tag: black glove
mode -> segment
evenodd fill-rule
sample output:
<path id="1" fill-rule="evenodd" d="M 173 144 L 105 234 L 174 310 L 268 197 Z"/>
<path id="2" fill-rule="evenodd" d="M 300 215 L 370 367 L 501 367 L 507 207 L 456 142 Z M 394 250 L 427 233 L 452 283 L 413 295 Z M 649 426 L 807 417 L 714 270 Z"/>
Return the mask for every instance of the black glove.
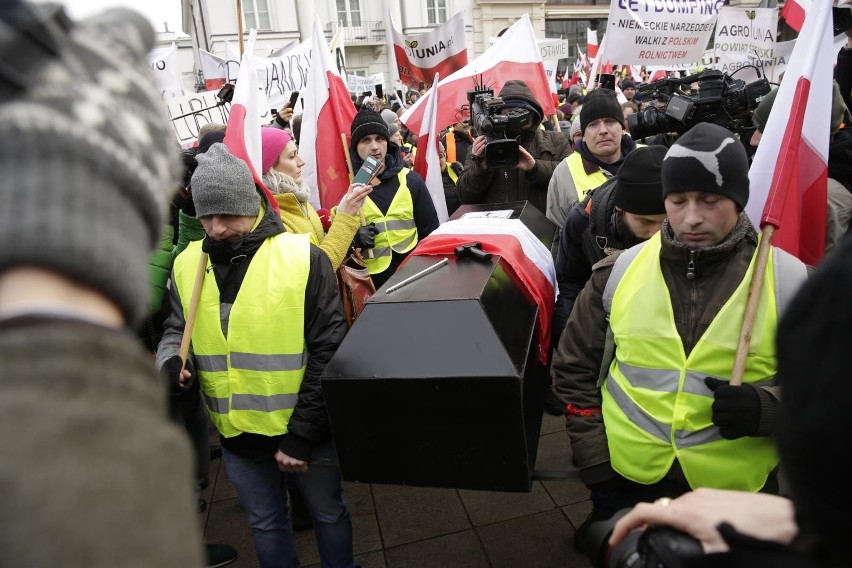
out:
<path id="1" fill-rule="evenodd" d="M 186 390 L 191 385 L 195 378 L 196 374 L 192 360 L 188 359 L 184 368 L 190 372 L 191 376 L 189 381 L 184 386 L 180 382 L 180 373 L 182 365 L 182 359 L 178 354 L 164 361 L 161 371 L 168 381 L 169 389 L 170 393 L 177 394 Z"/>
<path id="2" fill-rule="evenodd" d="M 356 248 L 364 248 L 369 249 L 375 247 L 375 236 L 380 232 L 373 222 L 358 229 L 353 240 L 353 246 Z"/>
<path id="3" fill-rule="evenodd" d="M 711 408 L 712 412 L 711 418 L 714 424 L 719 427 L 721 437 L 731 440 L 756 435 L 760 423 L 761 413 L 761 405 L 760 396 L 755 387 L 749 384 L 743 384 L 739 386 L 731 386 L 727 381 L 709 377 L 705 377 L 705 384 L 714 394 L 714 401 Z"/>

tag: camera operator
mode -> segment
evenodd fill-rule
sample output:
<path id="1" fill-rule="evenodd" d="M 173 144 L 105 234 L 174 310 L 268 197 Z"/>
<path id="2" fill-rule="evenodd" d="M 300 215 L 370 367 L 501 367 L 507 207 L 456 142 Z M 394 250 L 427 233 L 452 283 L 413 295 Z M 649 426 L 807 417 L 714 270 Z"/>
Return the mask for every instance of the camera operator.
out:
<path id="1" fill-rule="evenodd" d="M 588 191 L 603 184 L 607 179 L 615 175 L 627 155 L 636 148 L 636 144 L 626 132 L 624 126 L 624 113 L 614 91 L 607 89 L 597 89 L 587 95 L 582 106 L 579 118 L 583 139 L 575 145 L 575 152 L 561 161 L 555 169 L 549 183 L 547 197 L 546 216 L 561 229 L 572 206 L 579 201 L 583 200 Z"/>
<path id="2" fill-rule="evenodd" d="M 582 549 L 590 523 L 608 518 L 621 509 L 663 496 L 676 496 L 698 487 L 777 492 L 777 456 L 773 438 L 780 389 L 774 384 L 775 366 L 774 334 L 779 316 L 793 292 L 806 277 L 806 266 L 790 255 L 773 247 L 759 303 L 764 307 L 757 316 L 742 386 L 729 386 L 743 316 L 759 237 L 743 210 L 749 198 L 748 162 L 744 147 L 727 129 L 712 123 L 699 123 L 687 131 L 667 152 L 660 171 L 667 218 L 659 232 L 644 243 L 599 262 L 573 308 L 555 354 L 552 369 L 557 394 L 567 409 L 566 428 L 582 480 L 591 489 L 592 513 L 575 534 L 575 544 Z"/>
<path id="3" fill-rule="evenodd" d="M 461 203 L 496 203 L 527 200 L 542 213 L 546 210 L 547 187 L 554 169 L 570 152 L 568 141 L 563 133 L 546 131 L 540 128 L 544 116 L 542 108 L 527 85 L 521 81 L 511 80 L 506 82 L 499 94 L 505 105 L 499 112 L 504 114 L 514 109 L 521 108 L 529 111 L 530 119 L 519 131 L 507 132 L 507 136 L 518 139 L 520 158 L 516 167 L 489 167 L 484 158 L 487 142 L 485 135 L 480 135 L 474 140 L 458 183 Z"/>
<path id="4" fill-rule="evenodd" d="M 777 339 L 778 365 L 777 381 L 785 389 L 780 408 L 778 439 L 781 460 L 791 499 L 726 491 L 697 490 L 676 499 L 638 505 L 616 523 L 609 541 L 610 547 L 619 546 L 633 528 L 670 526 L 699 540 L 706 555 L 684 561 L 681 565 L 712 567 L 752 566 L 847 567 L 851 564 L 847 541 L 852 530 L 852 494 L 847 490 L 848 470 L 838 466 L 837 457 L 847 451 L 852 393 L 848 385 L 849 319 L 852 315 L 852 301 L 848 292 L 852 284 L 852 239 L 842 241 L 833 255 L 826 259 L 797 293 L 779 325 Z"/>

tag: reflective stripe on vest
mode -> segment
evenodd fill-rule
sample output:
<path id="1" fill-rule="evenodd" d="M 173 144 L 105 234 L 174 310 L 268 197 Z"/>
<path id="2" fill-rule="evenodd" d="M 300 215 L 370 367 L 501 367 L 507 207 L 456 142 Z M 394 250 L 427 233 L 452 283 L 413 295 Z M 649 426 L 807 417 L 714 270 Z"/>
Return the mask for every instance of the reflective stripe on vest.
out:
<path id="1" fill-rule="evenodd" d="M 213 423 L 225 438 L 248 432 L 271 436 L 286 433 L 289 420 L 295 406 L 308 358 L 304 338 L 304 298 L 310 266 L 309 236 L 285 233 L 265 241 L 255 253 L 228 317 L 228 337 L 223 336 L 220 314 L 219 290 L 212 270 L 206 272 L 192 336 L 192 345 L 203 396 Z M 201 241 L 195 241 L 175 261 L 175 282 L 183 303 L 186 318 L 201 249 Z"/>
<path id="2" fill-rule="evenodd" d="M 565 159 L 575 187 L 579 202 L 583 201 L 587 193 L 591 190 L 603 184 L 609 178 L 601 168 L 591 174 L 587 174 L 583 166 L 582 157 L 578 152 L 574 152 Z"/>
<path id="3" fill-rule="evenodd" d="M 416 246 L 418 239 L 411 194 L 407 186 L 406 179 L 409 169 L 404 167 L 398 174 L 399 186 L 386 214 L 382 213 L 369 196 L 365 200 L 363 207 L 366 223 L 374 223 L 380 232 L 375 236 L 375 245 L 373 249 L 373 258 L 363 258 L 368 269 L 370 274 L 378 274 L 387 269 L 391 264 L 392 252 L 403 253 L 408 252 Z"/>
<path id="4" fill-rule="evenodd" d="M 447 165 L 447 173 L 454 185 L 458 185 L 458 182 L 459 176 L 451 166 L 451 162 L 450 161 Z"/>
<path id="5" fill-rule="evenodd" d="M 659 233 L 647 242 L 627 250 L 617 259 L 604 291 L 604 308 L 610 319 L 615 351 L 602 392 L 602 409 L 613 468 L 627 478 L 647 485 L 662 479 L 677 458 L 691 487 L 710 487 L 756 491 L 764 485 L 768 475 L 778 462 L 774 439 L 767 437 L 746 437 L 735 440 L 724 440 L 711 420 L 712 393 L 704 383 L 704 377 L 730 378 L 756 255 L 739 286 L 718 313 L 687 358 L 676 326 L 670 298 L 660 266 L 661 241 Z M 782 250 L 774 249 L 768 263 L 743 381 L 756 386 L 773 384 L 776 366 L 774 341 L 778 315 L 807 274 L 803 265 Z"/>

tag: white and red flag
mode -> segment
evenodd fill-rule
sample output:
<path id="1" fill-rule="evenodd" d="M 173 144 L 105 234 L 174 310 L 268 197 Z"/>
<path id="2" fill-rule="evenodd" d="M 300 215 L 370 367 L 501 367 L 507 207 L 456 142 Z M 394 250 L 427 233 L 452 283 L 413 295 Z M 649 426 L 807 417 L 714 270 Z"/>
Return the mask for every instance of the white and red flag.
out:
<path id="1" fill-rule="evenodd" d="M 409 35 L 400 33 L 390 15 L 390 29 L 396 64 L 401 82 L 411 88 L 418 88 L 419 83 L 429 84 L 436 73 L 445 77 L 462 68 L 468 63 L 468 59 L 465 38 L 465 25 L 463 12 L 459 12 L 443 24 L 423 34 Z"/>
<path id="2" fill-rule="evenodd" d="M 587 28 L 587 52 L 588 58 L 593 60 L 597 57 L 599 46 L 596 29 Z"/>
<path id="3" fill-rule="evenodd" d="M 302 172 L 305 181 L 311 189 L 310 203 L 317 209 L 335 207 L 349 188 L 349 175 L 346 157 L 348 150 L 350 128 L 355 115 L 355 110 L 345 81 L 332 63 L 329 49 L 318 15 L 315 19 L 312 41 L 311 59 L 306 87 L 301 93 L 304 107 L 300 137 L 299 152 L 305 163 Z"/>
<path id="4" fill-rule="evenodd" d="M 199 49 L 199 59 L 204 80 L 205 90 L 217 90 L 223 86 L 227 81 L 228 77 L 227 60 L 218 57 L 204 50 Z"/>
<path id="5" fill-rule="evenodd" d="M 812 4 L 812 0 L 787 0 L 780 12 L 780 16 L 785 19 L 786 23 L 797 32 L 801 31 L 806 15 Z M 819 2 L 828 3 L 828 0 L 821 0 Z M 832 28 L 825 28 L 827 30 Z"/>
<path id="6" fill-rule="evenodd" d="M 550 338 L 551 320 L 555 305 L 557 284 L 553 257 L 548 248 L 518 219 L 495 218 L 475 213 L 469 213 L 456 220 L 447 221 L 425 238 L 421 240 L 411 254 L 416 255 L 452 254 L 455 247 L 472 242 L 481 242 L 482 250 L 502 257 L 509 266 L 507 273 L 525 295 L 538 306 L 536 329 L 539 359 L 546 364 Z"/>
<path id="7" fill-rule="evenodd" d="M 436 91 L 440 76 L 436 73 L 429 92 L 431 94 L 418 135 L 417 150 L 414 165 L 414 169 L 424 180 L 431 196 L 437 213 L 439 223 L 442 223 L 448 219 L 448 214 L 443 186 L 443 181 L 438 152 L 439 135 L 440 131 L 435 125 L 439 106 L 440 97 Z"/>
<path id="8" fill-rule="evenodd" d="M 533 29 L 528 15 L 524 14 L 485 52 L 463 68 L 440 81 L 438 88 L 441 103 L 439 107 L 435 127 L 440 130 L 456 123 L 458 110 L 468 103 L 467 92 L 475 88 L 474 81 L 494 91 L 495 97 L 508 80 L 522 80 L 530 89 L 546 115 L 554 114 L 555 108 L 551 95 L 550 81 L 547 77 Z M 420 132 L 425 110 L 431 97 L 428 93 L 422 97 L 399 118 L 411 131 Z"/>
<path id="9" fill-rule="evenodd" d="M 833 39 L 827 31 L 832 27 L 831 3 L 819 1 L 809 10 L 772 108 L 749 172 L 750 197 L 746 210 L 753 224 L 762 227 L 768 224 L 776 228 L 772 243 L 813 267 L 820 262 L 824 253 L 827 198 L 827 168 L 833 88 L 832 75 L 835 58 Z"/>
<path id="10" fill-rule="evenodd" d="M 276 201 L 261 180 L 261 167 L 262 153 L 260 124 L 257 118 L 260 114 L 258 103 L 258 84 L 252 55 L 257 31 L 252 28 L 241 59 L 240 69 L 235 86 L 225 136 L 223 142 L 233 155 L 244 160 L 248 166 L 257 185 L 266 193 L 272 209 L 277 213 L 279 209 Z"/>

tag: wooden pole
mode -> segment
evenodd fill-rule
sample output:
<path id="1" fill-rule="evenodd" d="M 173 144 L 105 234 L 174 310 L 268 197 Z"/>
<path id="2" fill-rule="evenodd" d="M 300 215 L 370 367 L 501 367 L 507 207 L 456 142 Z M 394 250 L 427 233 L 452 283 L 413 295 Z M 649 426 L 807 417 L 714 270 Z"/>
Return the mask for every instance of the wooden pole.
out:
<path id="1" fill-rule="evenodd" d="M 236 0 L 237 16 L 238 31 L 239 45 L 240 56 L 242 56 L 244 50 L 243 29 L 242 6 L 242 0 Z"/>
<path id="2" fill-rule="evenodd" d="M 730 382 L 730 385 L 738 386 L 742 384 L 745 367 L 752 335 L 753 328 L 764 280 L 766 268 L 771 247 L 771 243 L 775 227 L 767 224 L 763 229 L 751 282 L 739 340 Z"/>
<path id="3" fill-rule="evenodd" d="M 556 114 L 550 116 L 554 127 L 554 131 L 561 132 L 561 127 L 559 123 L 559 121 Z"/>
<path id="4" fill-rule="evenodd" d="M 350 185 L 354 177 L 354 170 L 349 151 L 346 135 L 343 131 L 340 135 L 349 175 Z M 366 221 L 363 208 L 359 210 L 361 226 L 366 226 Z M 367 249 L 367 255 L 370 259 L 374 258 L 373 249 Z"/>
<path id="5" fill-rule="evenodd" d="M 208 253 L 202 252 L 200 257 L 192 292 L 180 348 L 180 355 L 182 362 L 181 372 L 185 367 L 189 352 L 189 348 L 191 341 L 191 337 L 194 326 L 196 316 L 205 274 L 207 269 Z"/>

